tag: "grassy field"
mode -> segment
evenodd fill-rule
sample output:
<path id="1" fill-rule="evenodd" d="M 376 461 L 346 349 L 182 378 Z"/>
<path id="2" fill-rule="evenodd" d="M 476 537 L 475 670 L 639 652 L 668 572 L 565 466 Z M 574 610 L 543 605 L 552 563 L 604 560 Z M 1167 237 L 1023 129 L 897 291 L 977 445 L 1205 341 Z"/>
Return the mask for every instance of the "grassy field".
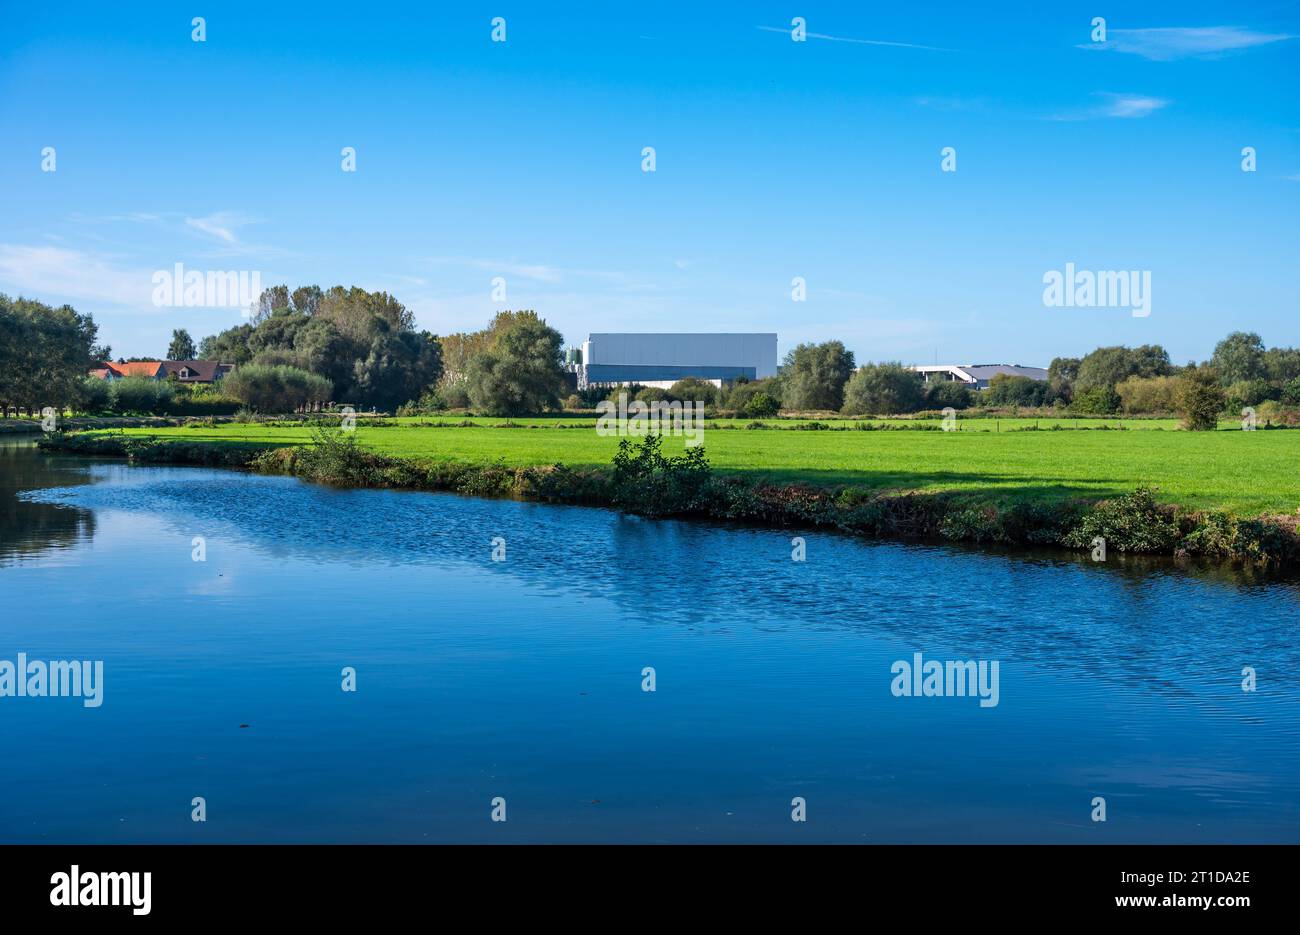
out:
<path id="1" fill-rule="evenodd" d="M 982 501 L 1114 496 L 1144 485 L 1158 488 L 1158 499 L 1188 507 L 1223 509 L 1240 516 L 1296 512 L 1300 505 L 1300 431 L 1244 431 L 1224 429 L 1210 434 L 1173 431 L 1174 423 L 1139 419 L 1126 431 L 1022 431 L 1036 420 L 1001 420 L 997 429 L 985 420 L 964 421 L 961 431 L 808 431 L 705 428 L 704 445 L 708 459 L 717 471 L 781 481 L 829 485 L 847 484 L 883 491 L 960 491 Z M 357 427 L 360 445 L 392 456 L 477 462 L 499 461 L 512 466 L 564 463 L 575 466 L 609 465 L 619 439 L 597 436 L 591 420 L 515 420 L 518 428 L 499 427 L 503 420 L 475 419 L 476 427 L 433 427 L 414 424 L 438 420 L 420 416 L 393 427 Z M 224 444 L 246 443 L 281 446 L 311 444 L 310 428 L 237 423 L 208 427 L 127 429 L 124 434 Z M 670 437 L 664 443 L 665 453 L 680 453 L 684 440 Z M 1070 428 L 1084 428 L 1083 420 L 1061 420 Z M 1113 426 L 1121 420 L 1087 420 Z M 1050 420 L 1038 420 L 1040 429 L 1050 427 Z"/>

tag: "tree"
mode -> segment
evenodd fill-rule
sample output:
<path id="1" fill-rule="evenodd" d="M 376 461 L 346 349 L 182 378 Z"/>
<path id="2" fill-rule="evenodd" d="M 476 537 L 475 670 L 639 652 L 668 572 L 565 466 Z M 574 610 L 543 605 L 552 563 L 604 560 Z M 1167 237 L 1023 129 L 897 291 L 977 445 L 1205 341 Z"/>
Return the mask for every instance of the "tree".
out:
<path id="1" fill-rule="evenodd" d="M 876 414 L 883 415 L 904 413 L 916 411 L 923 403 L 925 396 L 924 384 L 919 373 L 895 361 L 864 365 L 851 376 L 843 394 L 844 400 L 841 412 L 846 415 Z"/>
<path id="2" fill-rule="evenodd" d="M 1178 378 L 1171 376 L 1162 376 L 1145 378 L 1133 376 L 1116 385 L 1115 390 L 1120 400 L 1123 411 L 1127 413 L 1154 413 L 1171 412 L 1175 410 L 1175 393 L 1178 383 Z"/>
<path id="3" fill-rule="evenodd" d="M 1288 347 L 1276 347 L 1267 349 L 1264 355 L 1264 363 L 1265 375 L 1267 379 L 1279 385 L 1284 385 L 1300 377 L 1300 349 Z"/>
<path id="4" fill-rule="evenodd" d="M 1079 358 L 1056 357 L 1052 360 L 1048 369 L 1048 382 L 1055 397 L 1069 403 L 1073 397 L 1074 383 L 1076 379 L 1081 362 Z"/>
<path id="5" fill-rule="evenodd" d="M 83 378 L 93 362 L 91 355 L 97 336 L 97 328 L 91 316 L 77 313 L 71 306 L 52 307 L 41 302 L 20 297 L 14 300 L 0 293 L 0 412 L 22 408 L 30 414 L 46 407 L 61 408 L 75 404 L 80 396 Z"/>
<path id="6" fill-rule="evenodd" d="M 196 350 L 193 340 L 186 329 L 173 329 L 172 338 L 167 353 L 167 359 L 173 361 L 192 360 L 196 359 Z"/>
<path id="7" fill-rule="evenodd" d="M 372 293 L 359 288 L 335 286 L 327 290 L 311 284 L 290 291 L 287 286 L 276 286 L 261 293 L 253 323 L 239 325 L 203 340 L 199 350 L 205 358 L 234 363 L 238 368 L 254 363 L 271 367 L 288 366 L 313 372 L 329 383 L 334 397 L 357 405 L 390 409 L 419 398 L 442 373 L 442 353 L 438 339 L 426 331 L 414 331 L 414 316 L 395 298 L 383 292 Z"/>
<path id="8" fill-rule="evenodd" d="M 562 336 L 538 317 L 521 317 L 498 335 L 491 349 L 480 351 L 469 359 L 466 369 L 466 381 L 470 403 L 474 409 L 497 415 L 522 415 L 559 407 L 558 394 L 564 384 L 561 356 Z"/>
<path id="9" fill-rule="evenodd" d="M 1225 388 L 1226 402 L 1228 410 L 1236 412 L 1245 407 L 1254 407 L 1267 400 L 1279 398 L 1280 390 L 1265 380 L 1260 379 L 1238 381 Z"/>
<path id="10" fill-rule="evenodd" d="M 780 405 L 777 400 L 765 392 L 759 391 L 752 396 L 746 404 L 744 408 L 745 415 L 751 418 L 768 418 L 778 414 Z"/>
<path id="11" fill-rule="evenodd" d="M 855 363 L 853 353 L 846 350 L 841 341 L 830 341 L 820 344 L 802 343 L 787 353 L 781 368 L 783 388 L 782 399 L 787 409 L 802 410 L 839 410 L 843 404 L 845 385 L 854 372 Z"/>
<path id="12" fill-rule="evenodd" d="M 1115 413 L 1121 405 L 1121 399 L 1114 386 L 1098 385 L 1082 390 L 1076 390 L 1073 400 L 1069 406 L 1072 411 L 1083 414 L 1100 415 L 1106 415 Z"/>
<path id="13" fill-rule="evenodd" d="M 1189 367 L 1180 374 L 1175 392 L 1175 407 L 1182 419 L 1184 428 L 1195 431 L 1216 430 L 1219 415 L 1225 410 L 1227 400 L 1217 372 L 1209 367 Z"/>
<path id="14" fill-rule="evenodd" d="M 698 401 L 708 405 L 715 405 L 720 395 L 720 389 L 704 379 L 693 377 L 687 377 L 673 383 L 668 393 L 674 398 L 684 401 Z"/>
<path id="15" fill-rule="evenodd" d="M 993 376 L 987 389 L 983 395 L 983 402 L 990 406 L 1020 406 L 1033 407 L 1045 405 L 1052 395 L 1051 386 L 1045 381 L 1041 381 L 1026 377 L 1000 373 Z"/>
<path id="16" fill-rule="evenodd" d="M 1132 376 L 1150 377 L 1170 374 L 1173 369 L 1166 351 L 1160 345 L 1145 345 L 1138 347 L 1114 346 L 1098 348 L 1080 360 L 1073 387 L 1075 393 L 1098 388 L 1113 389 L 1119 382 Z"/>
<path id="17" fill-rule="evenodd" d="M 760 393 L 768 396 L 774 400 L 779 410 L 781 403 L 779 386 L 775 380 L 771 378 L 752 380 L 738 378 L 732 385 L 726 396 L 725 407 L 738 412 L 745 411 L 751 399 Z"/>
<path id="18" fill-rule="evenodd" d="M 933 378 L 925 386 L 925 408 L 939 410 L 946 408 L 961 410 L 968 408 L 976 402 L 976 394 L 960 381 Z"/>
<path id="19" fill-rule="evenodd" d="M 222 393 L 259 412 L 289 412 L 302 408 L 316 407 L 329 401 L 332 388 L 328 381 L 318 375 L 293 367 L 250 364 L 237 368 L 222 380 Z"/>
<path id="20" fill-rule="evenodd" d="M 1226 386 L 1242 381 L 1265 377 L 1265 350 L 1262 340 L 1258 334 L 1238 331 L 1230 334 L 1218 343 L 1209 362 L 1209 366 L 1218 372 L 1221 383 Z"/>
<path id="21" fill-rule="evenodd" d="M 437 380 L 442 371 L 441 350 L 439 342 L 426 332 L 416 333 L 400 331 L 391 331 L 375 336 L 365 359 L 354 364 L 354 379 L 359 398 L 378 408 L 392 410 L 405 403 L 417 401 Z"/>

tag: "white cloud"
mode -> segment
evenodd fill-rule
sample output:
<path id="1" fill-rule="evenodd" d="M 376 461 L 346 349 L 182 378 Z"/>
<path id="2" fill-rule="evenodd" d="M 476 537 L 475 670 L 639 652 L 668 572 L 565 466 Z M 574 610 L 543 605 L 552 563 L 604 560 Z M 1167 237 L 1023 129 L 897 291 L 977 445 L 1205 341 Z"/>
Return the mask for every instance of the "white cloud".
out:
<path id="1" fill-rule="evenodd" d="M 903 42 L 846 37 L 810 32 L 806 32 L 806 38 L 827 41 L 866 45 L 916 49 L 921 50 L 950 52 L 956 50 Z M 784 34 L 788 36 L 792 33 L 789 27 L 756 26 L 758 30 Z"/>
<path id="2" fill-rule="evenodd" d="M 237 246 L 240 242 L 237 232 L 240 227 L 256 222 L 251 218 L 231 211 L 223 211 L 202 217 L 185 217 L 185 224 L 189 227 L 197 230 L 226 244 Z"/>
<path id="3" fill-rule="evenodd" d="M 73 249 L 53 246 L 34 246 L 15 244 L 0 244 L 0 289 L 13 294 L 18 293 L 45 301 L 66 300 L 91 300 L 123 305 L 151 306 L 152 270 L 129 271 L 116 267 L 107 258 Z"/>
<path id="4" fill-rule="evenodd" d="M 1167 106 L 1169 102 L 1163 99 L 1137 95 L 1106 94 L 1107 102 L 1100 110 L 1104 116 L 1124 118 L 1144 117 Z"/>
<path id="5" fill-rule="evenodd" d="M 1174 27 L 1131 29 L 1107 29 L 1107 41 L 1080 44 L 1080 48 L 1135 54 L 1154 61 L 1168 61 L 1191 57 L 1206 57 L 1296 38 L 1291 34 L 1258 32 L 1240 26 L 1215 26 L 1211 27 Z"/>
<path id="6" fill-rule="evenodd" d="M 1129 119 L 1146 117 L 1168 106 L 1171 102 L 1165 99 L 1137 94 L 1126 94 L 1107 92 L 1097 92 L 1096 96 L 1102 99 L 1101 103 L 1091 107 L 1055 115 L 1048 119 L 1063 121 L 1074 121 L 1101 118 L 1120 118 Z"/>

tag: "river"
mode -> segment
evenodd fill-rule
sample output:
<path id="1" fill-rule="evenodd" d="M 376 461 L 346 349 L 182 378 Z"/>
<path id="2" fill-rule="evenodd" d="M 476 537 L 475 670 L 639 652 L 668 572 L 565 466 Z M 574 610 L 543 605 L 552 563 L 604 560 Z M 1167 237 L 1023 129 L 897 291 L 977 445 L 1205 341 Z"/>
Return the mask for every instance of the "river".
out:
<path id="1" fill-rule="evenodd" d="M 862 541 L 830 533 L 635 519 L 612 511 L 407 492 L 330 489 L 291 479 L 185 467 L 145 467 L 38 453 L 30 442 L 0 442 L 0 660 L 102 660 L 99 706 L 71 697 L 0 697 L 0 842 L 1300 842 L 1300 584 L 1295 580 L 1154 562 Z M 895 663 L 934 659 L 997 662 L 996 697 L 900 695 Z M 1255 670 L 1256 691 L 1243 691 L 1243 668 Z M 804 561 L 792 560 L 794 536 L 803 537 Z"/>

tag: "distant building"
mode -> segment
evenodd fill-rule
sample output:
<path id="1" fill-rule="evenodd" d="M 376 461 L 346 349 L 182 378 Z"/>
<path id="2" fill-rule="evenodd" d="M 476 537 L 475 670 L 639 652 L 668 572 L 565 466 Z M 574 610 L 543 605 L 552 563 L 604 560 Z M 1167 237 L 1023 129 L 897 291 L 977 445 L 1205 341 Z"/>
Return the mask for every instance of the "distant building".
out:
<path id="1" fill-rule="evenodd" d="M 163 379 L 165 372 L 162 361 L 144 361 L 118 362 L 106 361 L 90 370 L 89 375 L 109 380 L 121 379 L 125 377 L 143 377 L 151 379 Z"/>
<path id="2" fill-rule="evenodd" d="M 214 361 L 187 360 L 183 361 L 163 361 L 103 362 L 89 371 L 89 375 L 108 380 L 115 380 L 127 377 L 142 377 L 158 380 L 165 379 L 174 374 L 179 382 L 207 384 L 217 382 L 233 369 L 233 365 Z"/>
<path id="3" fill-rule="evenodd" d="M 216 361 L 194 360 L 170 361 L 162 361 L 165 371 L 165 376 L 170 377 L 173 373 L 181 383 L 193 383 L 210 384 L 220 380 L 233 369 L 233 365 Z"/>
<path id="4" fill-rule="evenodd" d="M 978 365 L 919 365 L 911 368 L 921 374 L 926 384 L 935 380 L 943 380 L 962 383 L 973 389 L 982 390 L 987 389 L 993 377 L 999 374 L 1024 377 L 1039 381 L 1047 381 L 1049 372 L 1044 368 L 1023 366 L 1016 364 L 980 364 Z"/>
<path id="5" fill-rule="evenodd" d="M 685 377 L 696 377 L 719 385 L 743 376 L 751 380 L 775 376 L 777 368 L 777 335 L 773 333 L 591 333 L 579 350 L 571 351 L 567 359 L 580 387 L 624 385 L 633 384 L 666 388 Z"/>

